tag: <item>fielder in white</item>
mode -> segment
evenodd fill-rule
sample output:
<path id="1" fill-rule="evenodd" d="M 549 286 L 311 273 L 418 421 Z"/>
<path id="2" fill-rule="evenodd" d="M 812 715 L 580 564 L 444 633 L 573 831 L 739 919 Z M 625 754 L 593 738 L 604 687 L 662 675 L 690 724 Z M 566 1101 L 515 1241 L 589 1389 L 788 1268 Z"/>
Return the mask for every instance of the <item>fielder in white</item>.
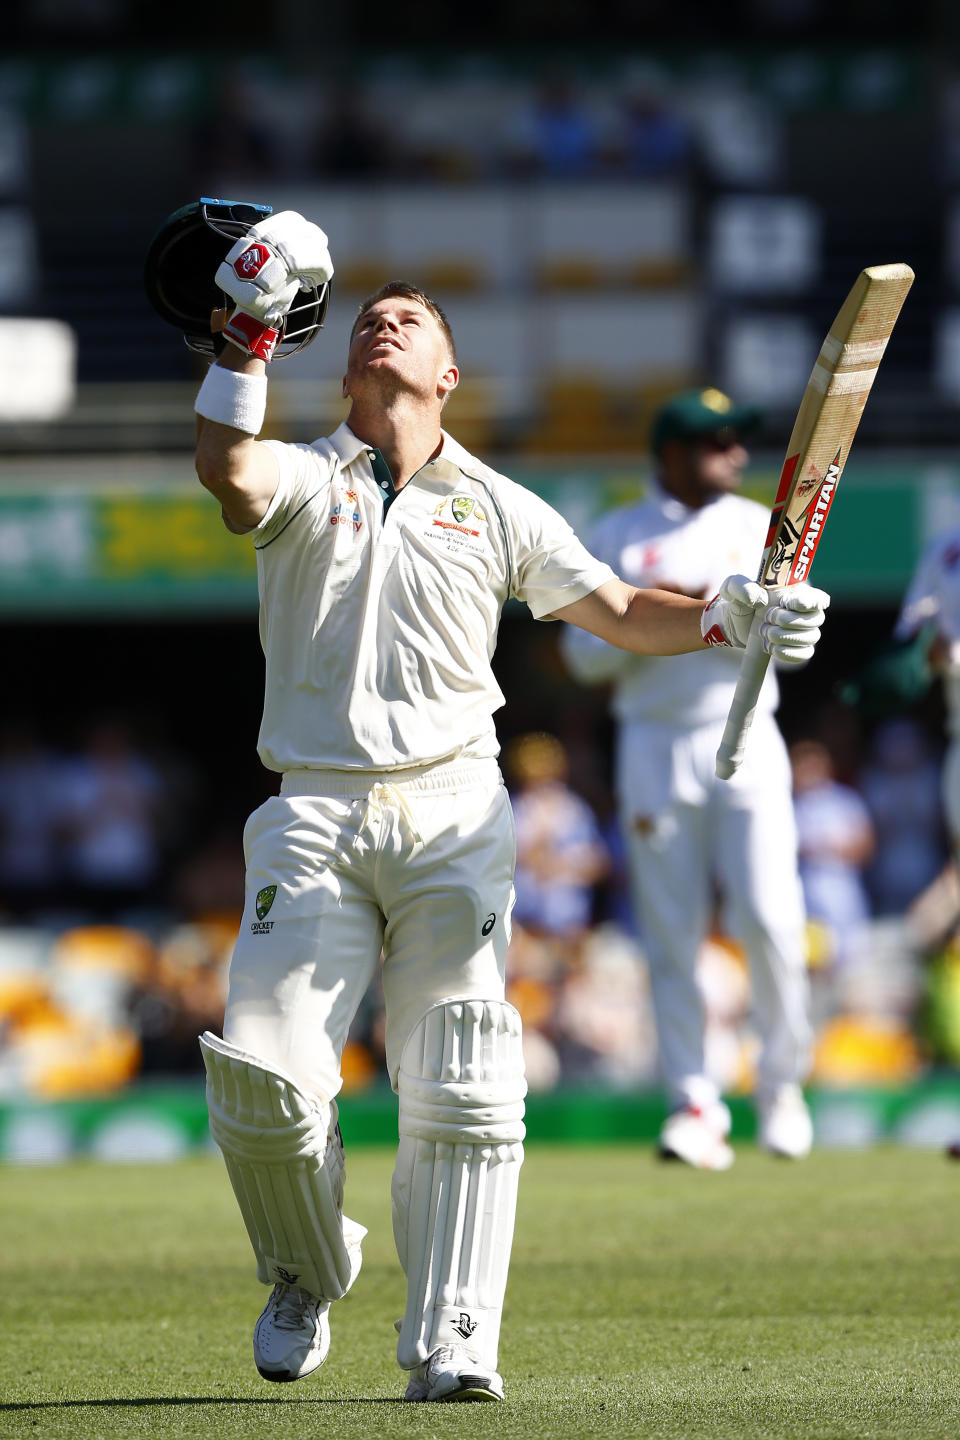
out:
<path id="1" fill-rule="evenodd" d="M 629 859 L 634 906 L 649 972 L 662 1071 L 673 1107 L 661 1131 L 660 1154 L 701 1168 L 724 1169 L 733 1163 L 729 1110 L 705 1067 L 703 1006 L 695 975 L 696 957 L 711 921 L 718 884 L 733 928 L 745 947 L 751 971 L 753 1007 L 762 1047 L 758 1058 L 756 1097 L 761 1143 L 776 1154 L 798 1158 L 809 1153 L 812 1126 L 800 1086 L 807 1073 L 811 1038 L 804 942 L 804 922 L 788 756 L 774 716 L 779 697 L 772 666 L 761 691 L 742 769 L 729 781 L 715 777 L 715 756 L 737 679 L 739 656 L 721 644 L 707 657 L 671 659 L 627 654 L 577 629 L 564 632 L 563 651 L 573 674 L 586 683 L 612 682 L 618 737 L 615 784 Z M 605 516 L 588 542 L 628 583 L 702 597 L 724 592 L 729 571 L 757 571 L 770 510 L 736 493 L 747 456 L 742 437 L 758 418 L 715 389 L 680 392 L 661 408 L 650 435 L 658 481 L 649 498 Z"/>
<path id="2" fill-rule="evenodd" d="M 914 640 L 925 628 L 929 634 L 928 664 L 942 678 L 947 730 L 949 742 L 942 772 L 942 796 L 945 816 L 955 859 L 960 863 L 960 525 L 928 542 L 921 556 L 902 603 L 894 634 L 896 641 Z"/>
<path id="3" fill-rule="evenodd" d="M 253 1334 L 256 1367 L 270 1381 L 297 1380 L 323 1363 L 330 1345 L 329 1308 L 358 1277 L 363 1228 L 343 1216 L 344 1163 L 335 1102 L 348 1026 L 383 956 L 387 1068 L 399 1101 L 400 1140 L 392 1189 L 395 1240 L 408 1285 L 397 1351 L 411 1401 L 501 1399 L 497 1354 L 524 1137 L 524 1083 L 519 1016 L 504 998 L 504 964 L 509 938 L 515 841 L 492 716 L 504 701 L 490 667 L 503 602 L 517 596 L 542 620 L 561 616 L 635 652 L 666 654 L 704 650 L 702 601 L 632 588 L 586 550 L 557 512 L 468 453 L 441 429 L 441 410 L 459 378 L 450 326 L 434 301 L 406 284 L 389 284 L 362 305 L 351 334 L 343 384 L 350 418 L 328 438 L 301 445 L 259 442 L 267 384 L 265 365 L 299 286 L 327 282 L 334 271 L 321 229 L 286 211 L 256 225 L 228 253 L 216 281 L 237 305 L 224 328 L 230 342 L 198 391 L 197 473 L 222 506 L 225 523 L 257 549 L 266 686 L 259 755 L 281 778 L 280 793 L 255 811 L 246 826 L 247 900 L 231 969 L 223 1039 L 203 1035 L 210 1117 L 256 1256 L 258 1277 L 273 1289 Z M 741 577 L 727 581 L 703 624 L 709 633 L 741 646 L 759 608 L 771 654 L 806 653 L 819 634 L 820 605 L 797 591 L 787 609 Z"/>

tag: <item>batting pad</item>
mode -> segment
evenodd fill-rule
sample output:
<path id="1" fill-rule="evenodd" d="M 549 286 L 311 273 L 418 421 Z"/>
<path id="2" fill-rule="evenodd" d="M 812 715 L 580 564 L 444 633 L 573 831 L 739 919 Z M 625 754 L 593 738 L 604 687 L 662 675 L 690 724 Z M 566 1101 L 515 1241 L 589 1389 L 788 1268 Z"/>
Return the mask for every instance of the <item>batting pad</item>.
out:
<path id="1" fill-rule="evenodd" d="M 360 1243 L 367 1230 L 343 1216 L 344 1154 L 337 1127 L 337 1105 L 304 1094 L 290 1078 L 269 1068 L 265 1063 L 207 1032 L 199 1039 L 207 1074 L 207 1097 L 211 1134 L 221 1151 L 257 1260 L 258 1279 L 267 1284 L 290 1283 L 330 1302 L 343 1297 L 360 1270 Z"/>
<path id="2" fill-rule="evenodd" d="M 429 1010 L 405 1043 L 398 1076 L 400 1141 L 392 1186 L 393 1227 L 398 1253 L 407 1278 L 407 1310 L 399 1325 L 398 1362 L 403 1369 L 418 1367 L 439 1344 L 467 1346 L 481 1362 L 495 1370 L 502 1310 L 513 1235 L 519 1174 L 523 1156 L 525 1085 L 519 1013 L 506 1002 L 465 999 L 446 1001 Z"/>

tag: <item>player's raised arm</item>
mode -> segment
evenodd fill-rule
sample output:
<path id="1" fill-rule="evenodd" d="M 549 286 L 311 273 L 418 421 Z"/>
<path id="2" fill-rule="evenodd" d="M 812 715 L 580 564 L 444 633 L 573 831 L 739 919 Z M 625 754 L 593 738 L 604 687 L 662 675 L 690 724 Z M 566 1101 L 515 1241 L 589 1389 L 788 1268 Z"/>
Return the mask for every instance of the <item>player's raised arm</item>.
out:
<path id="1" fill-rule="evenodd" d="M 765 652 L 788 664 L 808 660 L 817 642 L 829 597 L 808 585 L 794 585 L 789 592 L 770 592 L 743 576 L 731 576 L 724 580 L 716 596 L 708 603 L 667 591 L 633 587 L 618 579 L 608 581 L 590 594 L 556 611 L 556 617 L 585 629 L 614 645 L 637 654 L 674 656 L 717 645 L 745 648 L 756 612 L 763 612 L 761 639 Z"/>
<path id="2" fill-rule="evenodd" d="M 273 215 L 269 205 L 204 197 L 171 214 L 153 237 L 143 268 L 147 297 L 161 318 L 181 331 L 188 347 L 212 362 L 197 399 L 198 429 L 196 468 L 202 483 L 221 501 L 228 527 L 246 531 L 263 519 L 280 478 L 275 457 L 255 440 L 263 425 L 266 402 L 266 365 L 276 353 L 290 354 L 309 344 L 323 324 L 333 269 L 325 233 L 317 226 L 292 210 Z"/>
<path id="3" fill-rule="evenodd" d="M 239 531 L 251 529 L 264 517 L 278 485 L 278 462 L 273 450 L 254 439 L 262 427 L 265 410 L 267 381 L 264 362 L 228 344 L 219 360 L 212 365 L 197 397 L 197 438 L 195 464 L 199 480 L 220 502 L 227 527 Z"/>
<path id="4" fill-rule="evenodd" d="M 215 284 L 234 305 L 222 330 L 227 346 L 204 380 L 194 406 L 199 418 L 196 457 L 197 474 L 202 483 L 220 502 L 229 528 L 249 529 L 262 519 L 278 486 L 278 464 L 273 451 L 255 441 L 264 421 L 266 402 L 266 369 L 283 335 L 288 316 L 301 291 L 327 286 L 334 270 L 323 230 L 295 212 L 287 211 L 255 224 L 228 252 L 216 271 Z"/>

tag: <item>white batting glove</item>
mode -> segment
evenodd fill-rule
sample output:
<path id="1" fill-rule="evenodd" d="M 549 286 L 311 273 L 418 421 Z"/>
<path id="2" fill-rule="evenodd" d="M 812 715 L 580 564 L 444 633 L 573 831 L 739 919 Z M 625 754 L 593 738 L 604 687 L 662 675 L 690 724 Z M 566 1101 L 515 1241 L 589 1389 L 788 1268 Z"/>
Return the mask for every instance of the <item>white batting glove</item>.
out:
<path id="1" fill-rule="evenodd" d="M 755 614 L 766 609 L 768 602 L 768 593 L 762 586 L 742 575 L 733 575 L 724 579 L 717 594 L 706 606 L 701 617 L 701 635 L 709 646 L 730 646 L 741 649 L 746 646 Z"/>
<path id="2" fill-rule="evenodd" d="M 769 591 L 769 603 L 764 614 L 760 629 L 764 649 L 776 660 L 782 663 L 797 664 L 810 660 L 821 634 L 821 629 L 830 600 L 829 594 L 806 583 L 800 583 Z"/>
<path id="3" fill-rule="evenodd" d="M 237 241 L 220 264 L 215 277 L 216 285 L 234 301 L 237 307 L 224 328 L 225 337 L 247 353 L 266 360 L 272 358 L 284 320 L 299 291 L 318 287 L 331 279 L 334 272 L 326 235 L 320 228 L 295 211 L 284 211 L 253 226 L 247 236 Z"/>

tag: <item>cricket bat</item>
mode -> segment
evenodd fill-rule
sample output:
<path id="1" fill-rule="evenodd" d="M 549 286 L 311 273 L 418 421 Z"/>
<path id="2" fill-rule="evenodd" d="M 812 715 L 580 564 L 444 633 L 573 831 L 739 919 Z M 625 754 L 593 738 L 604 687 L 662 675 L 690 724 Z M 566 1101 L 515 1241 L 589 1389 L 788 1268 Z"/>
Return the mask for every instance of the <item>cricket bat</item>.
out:
<path id="1" fill-rule="evenodd" d="M 806 581 L 875 375 L 915 273 L 906 263 L 871 266 L 861 272 L 827 334 L 811 373 L 789 441 L 757 577 L 758 583 L 772 589 Z M 761 646 L 759 616 L 752 627 L 716 760 L 716 774 L 729 779 L 739 767 L 769 658 Z"/>

